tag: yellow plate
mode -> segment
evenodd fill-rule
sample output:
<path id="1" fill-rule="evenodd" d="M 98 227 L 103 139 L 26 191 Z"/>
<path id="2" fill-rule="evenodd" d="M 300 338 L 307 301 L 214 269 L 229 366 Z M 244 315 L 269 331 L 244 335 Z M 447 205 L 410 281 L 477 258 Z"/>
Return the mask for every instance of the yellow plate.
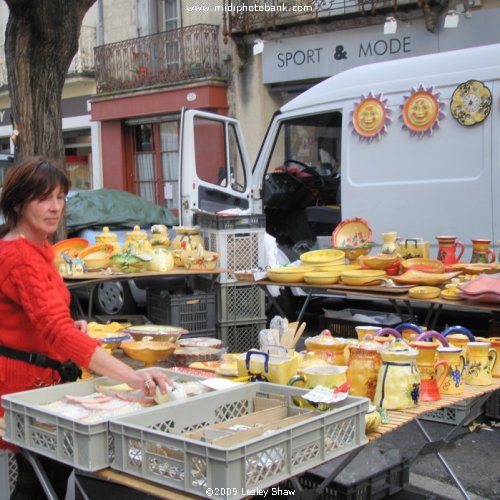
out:
<path id="1" fill-rule="evenodd" d="M 359 261 L 367 266 L 372 269 L 385 269 L 395 264 L 396 262 L 400 258 L 398 254 L 394 255 L 391 255 L 379 253 L 372 255 L 363 255 L 359 257 Z"/>
<path id="2" fill-rule="evenodd" d="M 449 290 L 443 290 L 441 293 L 441 297 L 444 299 L 453 301 L 462 299 L 458 294 L 453 291 Z"/>
<path id="3" fill-rule="evenodd" d="M 441 292 L 439 288 L 430 286 L 418 286 L 409 289 L 408 293 L 411 298 L 420 299 L 433 299 L 439 297 L 440 293 Z"/>
<path id="4" fill-rule="evenodd" d="M 305 273 L 303 278 L 306 283 L 316 285 L 328 285 L 333 284 L 338 282 L 340 277 L 340 272 L 334 272 L 312 271 L 314 272 Z"/>
<path id="5" fill-rule="evenodd" d="M 320 250 L 312 251 L 302 254 L 299 259 L 304 263 L 308 264 L 321 265 L 331 264 L 333 265 L 338 264 L 342 264 L 345 260 L 345 256 L 344 252 L 339 250 L 333 249 L 324 249 Z"/>

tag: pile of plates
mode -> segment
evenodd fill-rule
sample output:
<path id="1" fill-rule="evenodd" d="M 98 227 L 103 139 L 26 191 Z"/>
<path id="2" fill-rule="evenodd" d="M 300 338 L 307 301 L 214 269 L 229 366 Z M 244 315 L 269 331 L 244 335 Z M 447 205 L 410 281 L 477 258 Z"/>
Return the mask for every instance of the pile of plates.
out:
<path id="1" fill-rule="evenodd" d="M 487 276 L 481 275 L 462 286 L 460 286 L 460 296 L 468 300 L 492 303 L 500 303 L 500 273 L 492 275 Z"/>

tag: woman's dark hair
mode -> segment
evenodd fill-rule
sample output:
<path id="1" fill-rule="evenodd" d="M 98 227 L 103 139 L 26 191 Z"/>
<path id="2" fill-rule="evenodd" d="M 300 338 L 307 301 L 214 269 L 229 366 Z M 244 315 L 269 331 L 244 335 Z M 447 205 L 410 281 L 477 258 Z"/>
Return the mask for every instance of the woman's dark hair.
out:
<path id="1" fill-rule="evenodd" d="M 61 164 L 57 161 L 41 157 L 31 157 L 22 160 L 8 170 L 3 183 L 2 192 L 0 198 L 0 210 L 3 214 L 5 219 L 5 224 L 0 227 L 0 238 L 6 234 L 17 225 L 19 215 L 22 211 L 25 204 L 34 199 L 40 198 L 50 193 L 59 186 L 66 195 L 70 187 L 70 182 Z"/>

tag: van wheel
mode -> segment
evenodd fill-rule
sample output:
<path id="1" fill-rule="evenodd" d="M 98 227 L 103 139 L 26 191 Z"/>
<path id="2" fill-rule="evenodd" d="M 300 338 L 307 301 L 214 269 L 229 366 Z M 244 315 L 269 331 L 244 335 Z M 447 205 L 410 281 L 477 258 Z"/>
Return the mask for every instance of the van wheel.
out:
<path id="1" fill-rule="evenodd" d="M 108 281 L 99 284 L 95 289 L 94 294 L 94 306 L 96 314 L 111 315 L 125 315 L 135 312 L 136 305 L 130 290 L 129 285 L 125 282 L 118 282 Z"/>

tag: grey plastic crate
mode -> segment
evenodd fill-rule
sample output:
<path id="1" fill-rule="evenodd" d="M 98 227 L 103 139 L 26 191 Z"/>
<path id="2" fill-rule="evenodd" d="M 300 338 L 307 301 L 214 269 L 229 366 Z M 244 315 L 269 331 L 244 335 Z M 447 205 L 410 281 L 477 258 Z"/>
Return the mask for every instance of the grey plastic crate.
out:
<path id="1" fill-rule="evenodd" d="M 260 330 L 266 328 L 266 323 L 265 319 L 260 321 L 250 322 L 237 322 L 217 323 L 217 337 L 223 341 L 224 345 L 229 353 L 238 353 L 247 351 L 253 348 L 257 348 L 259 344 L 258 338 Z"/>
<path id="2" fill-rule="evenodd" d="M 147 314 L 150 320 L 157 324 L 162 324 L 178 326 L 186 329 L 191 336 L 211 336 L 215 334 L 216 316 L 216 296 L 215 292 L 206 292 L 196 291 L 192 294 L 179 295 L 177 294 L 171 294 L 167 291 L 160 291 L 149 289 L 147 291 Z"/>
<path id="3" fill-rule="evenodd" d="M 226 448 L 187 438 L 181 434 L 253 412 L 253 401 L 256 396 L 284 395 L 289 406 L 293 406 L 292 397 L 302 396 L 307 390 L 265 383 L 253 383 L 206 395 L 202 401 L 190 400 L 164 408 L 146 410 L 139 416 L 124 417 L 110 421 L 110 430 L 114 439 L 116 455 L 110 467 L 126 473 L 206 497 L 207 488 L 213 488 L 212 498 L 234 499 L 246 496 L 246 491 L 270 486 L 359 447 L 366 442 L 364 416 L 368 406 L 368 399 L 349 397 L 335 407 L 335 411 L 317 412 L 312 418 L 265 436 L 261 436 Z"/>
<path id="4" fill-rule="evenodd" d="M 488 399 L 485 404 L 484 412 L 486 417 L 495 419 L 500 420 L 500 390 L 496 390 Z"/>
<path id="5" fill-rule="evenodd" d="M 223 323 L 231 321 L 250 322 L 261 322 L 266 320 L 265 301 L 265 294 L 261 286 L 245 283 L 229 282 L 231 283 L 220 283 L 216 284 L 217 300 L 217 321 Z"/>
<path id="6" fill-rule="evenodd" d="M 12 494 L 17 484 L 18 478 L 18 467 L 14 452 L 4 450 L 0 450 L 0 499 L 8 499 Z"/>
<path id="7" fill-rule="evenodd" d="M 85 396 L 95 392 L 97 385 L 117 384 L 121 382 L 107 377 L 101 377 L 90 380 L 70 383 L 10 394 L 2 396 L 2 405 L 5 411 L 6 430 L 4 440 L 37 453 L 86 471 L 94 471 L 108 467 L 113 455 L 113 448 L 107 420 L 94 424 L 84 424 L 75 419 L 60 416 L 40 406 L 61 399 L 66 395 Z M 175 373 L 175 377 L 181 380 L 199 380 L 199 378 L 187 374 Z M 190 398 L 191 399 L 202 397 L 203 395 Z"/>
<path id="8" fill-rule="evenodd" d="M 472 406 L 474 406 L 473 410 L 468 418 L 464 421 L 463 425 L 467 425 L 482 414 L 484 409 L 484 405 L 474 405 L 475 398 L 472 398 L 447 407 L 436 410 L 431 412 L 427 412 L 420 415 L 418 419 L 456 425 L 470 412 Z"/>
<path id="9" fill-rule="evenodd" d="M 220 230 L 206 229 L 201 230 L 206 249 L 219 253 L 219 259 L 218 266 L 229 271 L 219 275 L 217 279 L 219 283 L 233 282 L 237 281 L 233 272 L 236 271 L 246 270 L 264 266 L 264 248 L 265 228 L 251 228 L 247 229 Z"/>

